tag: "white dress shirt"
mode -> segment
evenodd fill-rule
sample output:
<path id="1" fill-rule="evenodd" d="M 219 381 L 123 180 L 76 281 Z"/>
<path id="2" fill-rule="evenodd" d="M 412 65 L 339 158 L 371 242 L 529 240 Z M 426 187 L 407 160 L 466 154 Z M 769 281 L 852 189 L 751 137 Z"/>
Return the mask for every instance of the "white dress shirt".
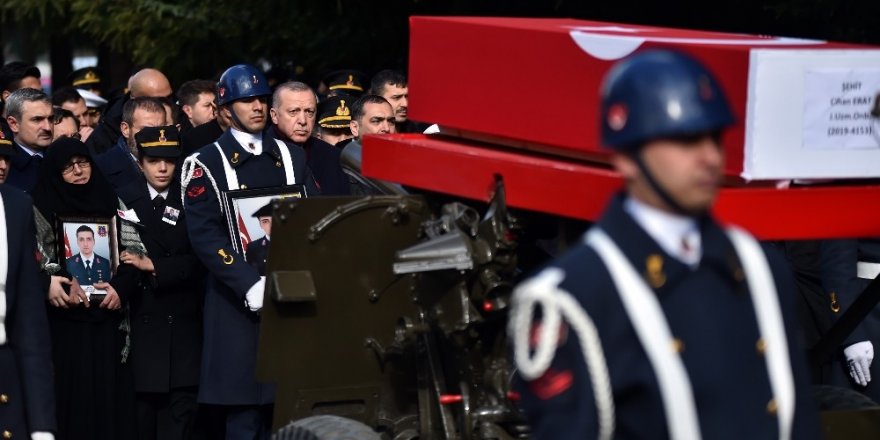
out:
<path id="1" fill-rule="evenodd" d="M 255 155 L 259 155 L 263 152 L 262 145 L 262 133 L 249 133 L 243 132 L 231 127 L 230 130 L 233 136 L 246 150 Z M 253 144 L 253 148 L 249 147 Z"/>
<path id="2" fill-rule="evenodd" d="M 693 267 L 698 264 L 702 256 L 701 239 L 696 220 L 692 217 L 669 213 L 658 209 L 629 196 L 624 202 L 624 210 L 630 214 L 634 219 L 660 246 L 664 251 Z"/>

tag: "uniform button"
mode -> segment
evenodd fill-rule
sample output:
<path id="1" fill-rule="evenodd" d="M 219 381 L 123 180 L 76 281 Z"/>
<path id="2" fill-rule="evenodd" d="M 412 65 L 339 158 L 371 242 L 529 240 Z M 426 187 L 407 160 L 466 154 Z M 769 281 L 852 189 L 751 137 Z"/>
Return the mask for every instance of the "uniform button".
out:
<path id="1" fill-rule="evenodd" d="M 777 403 L 775 399 L 771 399 L 768 403 L 766 409 L 768 414 L 774 417 L 777 413 L 778 407 Z"/>
<path id="2" fill-rule="evenodd" d="M 757 340 L 755 347 L 758 354 L 763 355 L 766 351 L 766 343 L 762 338 Z"/>
<path id="3" fill-rule="evenodd" d="M 243 184 L 241 186 L 240 184 L 240 189 L 247 189 L 247 186 Z"/>
<path id="4" fill-rule="evenodd" d="M 678 338 L 674 338 L 671 343 L 671 348 L 673 352 L 677 353 L 681 353 L 683 352 L 685 348 L 685 344 L 682 340 Z"/>
<path id="5" fill-rule="evenodd" d="M 9 402 L 9 398 L 8 395 L 4 394 L 0 394 L 0 404 L 6 404 Z"/>
<path id="6" fill-rule="evenodd" d="M 5 439 L 12 439 L 12 435 L 11 431 L 5 430 L 4 430 L 2 434 L 2 437 Z"/>
<path id="7" fill-rule="evenodd" d="M 172 315 L 168 315 L 167 318 L 167 322 L 170 324 L 174 323 L 173 322 L 173 317 Z"/>
<path id="8" fill-rule="evenodd" d="M 745 280 L 745 276 L 744 272 L 742 268 L 737 268 L 734 272 L 734 277 L 736 281 L 741 282 Z"/>

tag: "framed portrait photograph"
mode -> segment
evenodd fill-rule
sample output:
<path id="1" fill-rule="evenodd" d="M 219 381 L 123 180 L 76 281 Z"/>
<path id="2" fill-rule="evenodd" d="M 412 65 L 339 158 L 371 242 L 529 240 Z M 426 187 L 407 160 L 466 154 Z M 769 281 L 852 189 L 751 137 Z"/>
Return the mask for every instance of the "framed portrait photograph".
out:
<path id="1" fill-rule="evenodd" d="M 279 187 L 228 191 L 224 192 L 224 210 L 230 233 L 230 237 L 235 251 L 244 256 L 245 260 L 253 259 L 253 251 L 249 257 L 248 249 L 252 243 L 257 242 L 266 247 L 270 234 L 272 213 L 270 204 L 277 200 L 289 198 L 305 198 L 307 195 L 304 185 L 291 185 Z"/>
<path id="2" fill-rule="evenodd" d="M 88 297 L 95 300 L 102 299 L 106 294 L 106 290 L 94 288 L 94 284 L 100 282 L 109 282 L 116 271 L 118 264 L 118 248 L 115 217 L 101 218 L 86 218 L 60 217 L 58 228 L 58 253 L 60 262 L 68 274 L 77 280 Z"/>

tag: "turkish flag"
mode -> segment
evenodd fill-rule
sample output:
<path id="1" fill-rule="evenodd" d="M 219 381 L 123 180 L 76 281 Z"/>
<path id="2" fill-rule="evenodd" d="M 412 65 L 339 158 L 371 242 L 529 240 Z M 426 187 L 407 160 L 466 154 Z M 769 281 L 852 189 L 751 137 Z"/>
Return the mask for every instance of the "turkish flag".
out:
<path id="1" fill-rule="evenodd" d="M 64 238 L 65 259 L 66 258 L 70 258 L 72 255 L 70 244 L 68 236 L 65 231 Z"/>
<path id="2" fill-rule="evenodd" d="M 250 238 L 246 227 L 243 219 L 239 213 L 238 218 L 238 224 L 240 239 L 242 246 L 242 253 L 246 252 L 248 246 L 251 242 L 251 238 Z"/>

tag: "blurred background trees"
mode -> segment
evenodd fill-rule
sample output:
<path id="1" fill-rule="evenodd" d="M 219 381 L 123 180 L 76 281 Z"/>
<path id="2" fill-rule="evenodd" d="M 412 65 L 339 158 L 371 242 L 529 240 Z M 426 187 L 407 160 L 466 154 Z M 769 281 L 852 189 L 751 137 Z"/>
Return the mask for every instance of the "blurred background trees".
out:
<path id="1" fill-rule="evenodd" d="M 74 66 L 98 63 L 110 88 L 123 85 L 134 67 L 151 66 L 164 70 L 176 85 L 189 78 L 212 78 L 226 67 L 237 62 L 251 62 L 314 83 L 329 69 L 353 66 L 369 73 L 384 68 L 406 69 L 409 15 L 444 15 L 560 17 L 747 33 L 826 39 L 880 45 L 880 4 L 877 0 L 817 1 L 783 0 L 700 1 L 692 0 L 595 2 L 567 0 L 351 0 L 242 2 L 229 0 L 0 0 L 0 36 L 3 48 L 0 61 L 20 60 L 35 63 L 38 59 L 51 66 L 53 84 L 62 84 Z"/>

